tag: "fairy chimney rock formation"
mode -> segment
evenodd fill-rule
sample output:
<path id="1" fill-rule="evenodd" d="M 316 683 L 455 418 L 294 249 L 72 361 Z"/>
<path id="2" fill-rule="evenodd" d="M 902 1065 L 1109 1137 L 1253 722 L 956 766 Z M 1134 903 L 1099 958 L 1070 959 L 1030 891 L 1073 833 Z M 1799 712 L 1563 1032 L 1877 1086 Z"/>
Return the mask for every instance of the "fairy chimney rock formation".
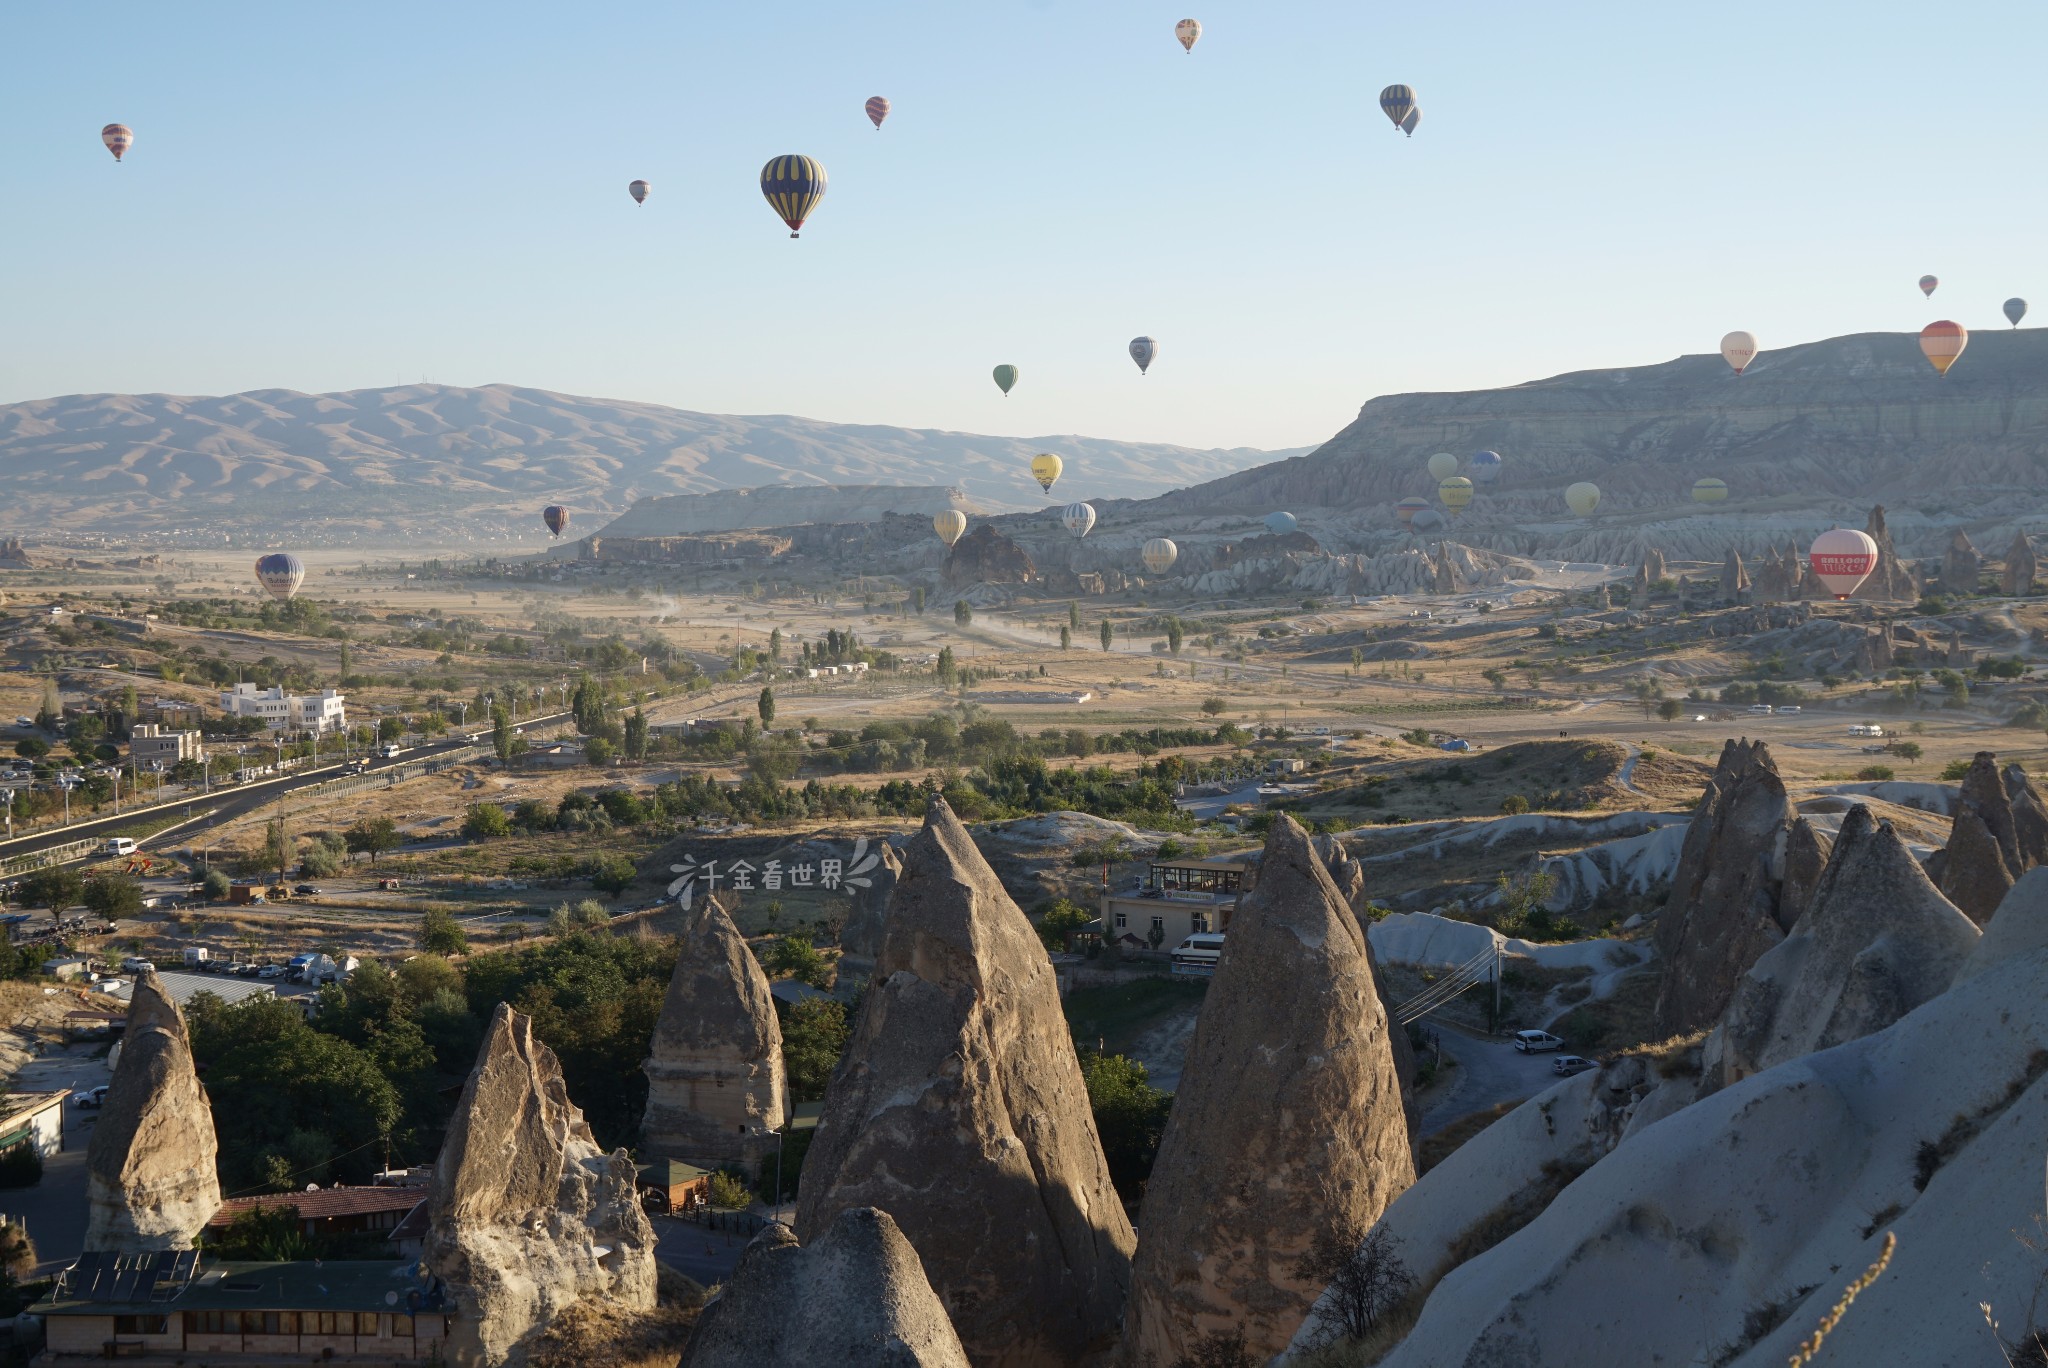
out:
<path id="1" fill-rule="evenodd" d="M 146 1252 L 187 1249 L 223 1203 L 216 1173 L 217 1143 L 208 1100 L 198 1080 L 184 1020 L 153 971 L 144 971 L 136 979 L 121 1048 L 87 1152 L 88 1227 L 83 1247 L 93 1251 Z"/>
<path id="2" fill-rule="evenodd" d="M 420 1262 L 424 1273 L 445 1286 L 459 1311 L 450 1343 L 457 1363 L 497 1366 L 525 1364 L 533 1339 L 562 1313 L 580 1302 L 593 1301 L 621 1311 L 647 1311 L 655 1305 L 654 1232 L 638 1200 L 635 1166 L 624 1150 L 608 1155 L 599 1147 L 580 1110 L 570 1101 L 556 1056 L 534 1037 L 531 1019 L 500 1002 L 449 1127 L 428 1194 L 429 1225 Z"/>
<path id="3" fill-rule="evenodd" d="M 972 1361 L 981 1365 L 1067 1365 L 1104 1354 L 1115 1345 L 1128 1285 L 1134 1233 L 1113 1188 L 1049 960 L 1029 921 L 1012 901 L 949 806 L 934 798 L 925 823 L 905 853 L 875 974 L 844 1059 L 830 1082 L 818 1131 L 804 1162 L 796 1232 L 807 1244 L 820 1240 L 843 1211 L 870 1206 L 888 1212 L 915 1248 Z"/>
<path id="4" fill-rule="evenodd" d="M 1976 593 L 1982 566 L 1982 557 L 1964 531 L 1958 527 L 1954 532 L 1942 561 L 1941 579 L 1943 591 L 1951 595 Z"/>
<path id="5" fill-rule="evenodd" d="M 1750 579 L 1739 552 L 1732 548 L 1728 552 L 1720 577 L 1719 590 L 1721 600 L 1728 603 L 1743 604 L 1749 601 L 1752 587 Z"/>
<path id="6" fill-rule="evenodd" d="M 1370 919 L 1363 868 L 1337 835 L 1325 833 L 1315 836 L 1311 844 L 1342 900 L 1357 921 L 1361 931 L 1369 934 Z M 1405 1029 L 1397 1026 L 1390 1034 L 1395 1067 L 1409 1111 L 1411 1131 L 1420 1118 L 1413 1109 L 1413 1091 L 1420 1065 Z M 1391 1011 L 1393 1004 L 1389 996 L 1384 975 L 1372 954 L 1369 938 L 1366 947 L 1383 1007 Z"/>
<path id="7" fill-rule="evenodd" d="M 1298 824 L 1281 814 L 1270 831 L 1256 888 L 1239 903 L 1205 1002 L 1146 1192 L 1124 1341 L 1127 1362 L 1169 1364 L 1190 1353 L 1195 1336 L 1243 1330 L 1249 1361 L 1262 1363 L 1285 1347 L 1324 1287 L 1295 1270 L 1319 1232 L 1338 1222 L 1368 1228 L 1415 1177 L 1390 1040 L 1391 1025 L 1381 1004 L 1364 935 Z"/>
<path id="8" fill-rule="evenodd" d="M 1432 589 L 1434 593 L 1447 595 L 1461 592 L 1465 587 L 1463 577 L 1448 551 L 1448 542 L 1439 542 L 1432 569 Z"/>
<path id="9" fill-rule="evenodd" d="M 2002 592 L 2009 596 L 2022 596 L 2032 592 L 2038 571 L 2038 563 L 2029 538 L 2024 531 L 2018 531 L 2007 553 L 2001 579 Z"/>
<path id="10" fill-rule="evenodd" d="M 1724 1012 L 1738 980 L 1762 954 L 1780 942 L 1798 914 L 1783 903 L 1784 855 L 1795 813 L 1764 742 L 1728 741 L 1688 826 L 1668 902 L 1657 920 L 1657 944 L 1665 964 L 1656 1011 L 1658 1029 L 1665 1035 L 1683 1034 L 1710 1026 Z"/>
<path id="11" fill-rule="evenodd" d="M 857 891 L 841 934 L 841 975 L 870 969 L 880 954 L 885 935 L 888 906 L 901 873 L 902 861 L 893 843 L 884 840 L 876 847 L 881 863 L 872 871 L 870 887 Z"/>
<path id="12" fill-rule="evenodd" d="M 766 976 L 723 906 L 713 897 L 686 912 L 677 961 L 643 1069 L 650 1083 L 641 1137 L 641 1157 L 673 1158 L 711 1169 L 736 1160 L 753 1169 L 776 1147 L 774 1135 L 788 1118 L 788 1092 L 779 1022 Z"/>
<path id="13" fill-rule="evenodd" d="M 704 1308 L 678 1368 L 759 1368 L 763 1365 L 832 1365 L 838 1368 L 968 1368 L 969 1361 L 944 1307 L 930 1287 L 917 1254 L 888 1213 L 872 1208 L 843 1209 L 815 1241 L 802 1246 L 788 1226 L 772 1222 L 748 1244 L 724 1289 Z"/>
<path id="14" fill-rule="evenodd" d="M 1930 871 L 1944 895 L 1980 926 L 1988 922 L 2015 881 L 2030 869 L 2048 861 L 2048 813 L 2024 772 L 2014 765 L 2001 775 L 1993 752 L 1977 752 L 1961 785 L 1947 846 L 1929 861 Z"/>
<path id="15" fill-rule="evenodd" d="M 1763 955 L 1741 980 L 1720 1029 L 1721 1083 L 1731 1084 L 1762 1070 L 1879 1031 L 1950 987 L 1980 937 L 1976 926 L 1936 889 L 1890 823 L 1878 823 L 1860 803 L 1846 813 L 1826 869 L 1803 916 L 1781 943 Z"/>
<path id="16" fill-rule="evenodd" d="M 1872 508 L 1865 531 L 1878 546 L 1878 563 L 1874 570 L 1850 596 L 1858 600 L 1892 600 L 1918 598 L 1917 584 L 1911 571 L 1899 560 L 1889 533 L 1884 508 L 1880 505 Z"/>

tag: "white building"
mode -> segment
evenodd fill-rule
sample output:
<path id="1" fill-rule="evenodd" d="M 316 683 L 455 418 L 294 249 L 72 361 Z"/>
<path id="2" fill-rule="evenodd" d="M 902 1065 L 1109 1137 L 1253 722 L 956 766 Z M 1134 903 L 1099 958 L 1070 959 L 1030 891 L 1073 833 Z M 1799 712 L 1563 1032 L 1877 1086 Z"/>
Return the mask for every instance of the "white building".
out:
<path id="1" fill-rule="evenodd" d="M 144 767 L 161 761 L 167 768 L 185 759 L 204 760 L 203 736 L 199 731 L 170 729 L 156 724 L 139 724 L 132 729 L 130 737 L 130 753 L 133 760 Z"/>
<path id="2" fill-rule="evenodd" d="M 222 710 L 232 716 L 260 718 L 270 730 L 312 731 L 323 734 L 343 730 L 347 726 L 344 695 L 331 689 L 310 695 L 286 695 L 280 685 L 264 690 L 251 683 L 238 683 L 233 690 L 220 694 Z"/>

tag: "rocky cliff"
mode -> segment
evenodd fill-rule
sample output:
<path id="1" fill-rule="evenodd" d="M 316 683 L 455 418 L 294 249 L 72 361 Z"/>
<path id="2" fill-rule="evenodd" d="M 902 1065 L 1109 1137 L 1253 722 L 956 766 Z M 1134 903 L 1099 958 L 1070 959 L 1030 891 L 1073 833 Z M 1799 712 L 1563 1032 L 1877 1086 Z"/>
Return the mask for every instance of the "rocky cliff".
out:
<path id="1" fill-rule="evenodd" d="M 976 525 L 953 546 L 943 566 L 942 575 L 947 585 L 956 589 L 978 584 L 1002 584 L 1025 583 L 1037 577 L 1037 569 L 1031 558 L 1021 547 L 990 524 L 984 522 Z"/>
<path id="2" fill-rule="evenodd" d="M 678 1368 L 967 1368 L 969 1360 L 938 1297 L 933 1293 L 917 1254 L 887 1213 L 871 1208 L 846 1208 L 812 1242 L 802 1246 L 786 1225 L 770 1224 L 747 1246 L 729 1282 L 705 1308 Z"/>
<path id="3" fill-rule="evenodd" d="M 711 533 L 803 525 L 876 522 L 894 514 L 910 514 L 928 521 L 940 512 L 955 510 L 977 517 L 982 511 L 960 487 L 934 485 L 822 484 L 814 485 L 772 485 L 643 498 L 602 528 L 605 538 L 669 538 Z"/>
<path id="4" fill-rule="evenodd" d="M 781 1030 L 766 976 L 718 899 L 713 897 L 683 913 L 676 964 L 644 1067 L 650 1084 L 642 1128 L 641 1158 L 674 1158 L 708 1169 L 737 1161 L 752 1169 L 777 1146 L 774 1135 L 788 1117 Z"/>
<path id="5" fill-rule="evenodd" d="M 1144 1199 L 1125 1336 L 1125 1363 L 1170 1364 L 1190 1353 L 1198 1336 L 1242 1332 L 1250 1359 L 1261 1362 L 1285 1347 L 1323 1287 L 1296 1270 L 1320 1232 L 1369 1227 L 1391 1201 L 1414 1181 L 1414 1168 L 1389 1033 L 1364 933 L 1300 827 L 1284 813 L 1275 820 L 1260 864 L 1258 886 L 1239 903 L 1201 1013 Z"/>
<path id="6" fill-rule="evenodd" d="M 1944 895 L 1979 925 L 1988 922 L 2006 894 L 2021 875 L 2048 860 L 2048 815 L 2025 773 L 2014 765 L 2001 774 L 1992 751 L 1977 752 L 1960 786 L 1948 845 L 1929 861 L 1929 869 Z"/>
<path id="7" fill-rule="evenodd" d="M 870 874 L 870 886 L 856 893 L 842 930 L 840 972 L 842 985 L 849 976 L 864 979 L 880 954 L 885 938 L 888 907 L 901 874 L 902 862 L 893 842 L 884 838 L 875 848 L 881 862 Z"/>
<path id="8" fill-rule="evenodd" d="M 87 1152 L 87 1250 L 141 1252 L 189 1248 L 223 1202 L 215 1171 L 217 1144 L 208 1100 L 197 1079 L 184 1020 L 153 972 L 144 972 L 136 980 L 120 1052 Z"/>
<path id="9" fill-rule="evenodd" d="M 654 1233 L 637 1197 L 635 1167 L 625 1151 L 605 1155 L 568 1093 L 554 1053 L 534 1038 L 531 1019 L 500 1003 L 448 1128 L 429 1192 L 429 1225 L 421 1260 L 424 1273 L 445 1286 L 459 1311 L 450 1343 L 457 1363 L 517 1368 L 526 1362 L 532 1339 L 567 1309 L 588 1299 L 602 1299 L 612 1310 L 647 1311 L 655 1305 Z"/>

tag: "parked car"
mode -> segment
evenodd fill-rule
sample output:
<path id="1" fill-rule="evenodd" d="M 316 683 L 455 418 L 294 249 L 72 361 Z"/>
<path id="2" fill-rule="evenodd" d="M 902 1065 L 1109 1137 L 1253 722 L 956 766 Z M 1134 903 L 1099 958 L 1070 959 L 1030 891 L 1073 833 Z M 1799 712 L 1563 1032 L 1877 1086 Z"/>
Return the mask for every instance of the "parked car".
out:
<path id="1" fill-rule="evenodd" d="M 1802 713 L 1802 707 L 1799 705 L 1782 705 L 1777 708 L 1778 715 L 1797 715 Z"/>
<path id="2" fill-rule="evenodd" d="M 282 978 L 285 972 L 282 966 L 272 964 L 262 966 L 255 977 L 266 980 Z"/>
<path id="3" fill-rule="evenodd" d="M 73 1107 L 83 1109 L 93 1109 L 103 1105 L 108 1089 L 108 1085 L 100 1085 L 73 1095 L 72 1102 Z"/>
<path id="4" fill-rule="evenodd" d="M 1531 1029 L 1517 1032 L 1513 1038 L 1514 1048 L 1523 1053 L 1543 1052 L 1559 1050 L 1564 1043 L 1561 1038 L 1543 1031 Z"/>
<path id="5" fill-rule="evenodd" d="M 156 972 L 156 966 L 150 961 L 143 958 L 131 956 L 123 959 L 120 965 L 121 970 L 126 973 L 137 974 L 144 972 Z"/>
<path id="6" fill-rule="evenodd" d="M 1553 1073 L 1564 1076 L 1572 1076 L 1596 1067 L 1593 1062 L 1577 1055 L 1560 1055 L 1553 1063 Z"/>
<path id="7" fill-rule="evenodd" d="M 136 853 L 138 846 L 135 840 L 125 837 L 114 837 L 104 842 L 103 853 L 110 857 L 127 857 Z"/>
<path id="8" fill-rule="evenodd" d="M 260 975 L 262 967 L 254 964 L 244 964 L 234 970 L 237 976 L 254 978 Z"/>
<path id="9" fill-rule="evenodd" d="M 324 890 L 318 886 L 302 883 L 295 886 L 293 891 L 295 896 L 302 897 L 320 896 L 324 894 Z"/>

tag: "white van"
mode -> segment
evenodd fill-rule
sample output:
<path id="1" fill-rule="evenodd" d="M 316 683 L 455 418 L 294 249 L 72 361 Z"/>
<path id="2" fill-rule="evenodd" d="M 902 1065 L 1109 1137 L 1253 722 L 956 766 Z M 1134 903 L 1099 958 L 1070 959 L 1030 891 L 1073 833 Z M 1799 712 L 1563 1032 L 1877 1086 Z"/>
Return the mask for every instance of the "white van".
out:
<path id="1" fill-rule="evenodd" d="M 1773 705 L 1763 704 L 1760 703 L 1749 707 L 1747 712 L 1757 715 L 1772 715 L 1774 711 Z"/>
<path id="2" fill-rule="evenodd" d="M 114 837 L 105 842 L 102 853 L 110 857 L 126 857 L 135 854 L 139 847 L 135 840 L 124 837 Z"/>
<path id="3" fill-rule="evenodd" d="M 382 747 L 380 753 L 383 758 L 390 759 L 398 758 L 403 752 L 402 748 L 394 742 Z"/>

